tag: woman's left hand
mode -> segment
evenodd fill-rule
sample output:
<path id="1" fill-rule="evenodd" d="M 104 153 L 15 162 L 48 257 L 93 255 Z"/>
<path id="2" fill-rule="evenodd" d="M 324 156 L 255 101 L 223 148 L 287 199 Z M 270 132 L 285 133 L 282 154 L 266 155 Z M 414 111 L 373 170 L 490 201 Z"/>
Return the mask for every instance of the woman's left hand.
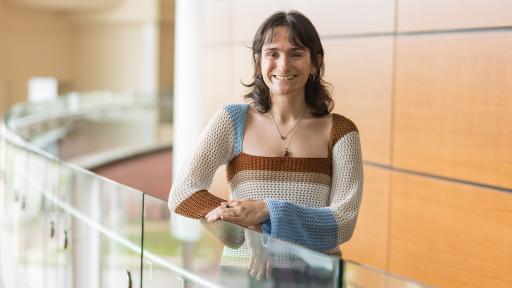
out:
<path id="1" fill-rule="evenodd" d="M 271 277 L 272 269 L 271 257 L 266 253 L 268 252 L 263 246 L 261 242 L 261 235 L 250 231 L 246 229 L 244 232 L 245 238 L 249 252 L 249 262 L 248 264 L 249 274 L 256 279 L 261 280 L 265 277 L 268 279 Z"/>
<path id="2" fill-rule="evenodd" d="M 210 222 L 221 219 L 225 221 L 248 227 L 251 226 L 256 226 L 265 221 L 269 218 L 269 213 L 267 204 L 263 201 L 259 201 L 248 199 L 243 199 L 239 200 L 233 200 L 228 202 L 224 202 L 218 207 L 208 213 L 205 218 Z"/>

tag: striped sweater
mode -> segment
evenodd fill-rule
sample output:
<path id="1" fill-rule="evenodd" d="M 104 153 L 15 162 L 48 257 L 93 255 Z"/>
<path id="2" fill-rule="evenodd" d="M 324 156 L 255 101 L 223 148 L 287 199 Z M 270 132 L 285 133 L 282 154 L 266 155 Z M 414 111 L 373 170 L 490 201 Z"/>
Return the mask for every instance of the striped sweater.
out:
<path id="1" fill-rule="evenodd" d="M 359 135 L 356 127 L 349 119 L 333 113 L 327 158 L 271 157 L 249 155 L 242 151 L 243 136 L 248 104 L 232 104 L 224 107 L 215 114 L 200 138 L 198 145 L 184 165 L 175 179 L 169 197 L 169 208 L 177 213 L 188 217 L 200 219 L 224 201 L 208 192 L 208 188 L 212 183 L 215 172 L 220 165 L 227 164 L 227 177 L 229 182 L 231 199 L 250 199 L 266 201 L 269 209 L 270 218 L 262 224 L 262 231 L 272 236 L 330 254 L 340 255 L 338 245 L 350 239 L 355 227 L 361 198 L 363 177 Z"/>

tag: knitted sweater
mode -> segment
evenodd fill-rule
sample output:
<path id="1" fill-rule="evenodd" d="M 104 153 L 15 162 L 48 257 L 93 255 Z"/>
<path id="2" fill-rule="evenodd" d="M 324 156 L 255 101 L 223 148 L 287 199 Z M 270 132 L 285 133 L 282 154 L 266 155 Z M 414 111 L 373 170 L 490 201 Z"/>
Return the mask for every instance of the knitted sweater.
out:
<path id="1" fill-rule="evenodd" d="M 188 217 L 200 219 L 224 201 L 208 192 L 217 168 L 227 163 L 227 178 L 229 182 L 231 199 L 252 199 L 267 202 L 270 218 L 262 224 L 262 231 L 272 236 L 330 254 L 340 255 L 338 245 L 350 239 L 355 227 L 362 192 L 363 176 L 359 136 L 356 126 L 348 119 L 333 113 L 327 158 L 269 157 L 248 155 L 242 151 L 243 136 L 248 104 L 232 104 L 224 107 L 215 114 L 200 138 L 198 145 L 175 179 L 169 197 L 169 208 L 177 213 Z"/>

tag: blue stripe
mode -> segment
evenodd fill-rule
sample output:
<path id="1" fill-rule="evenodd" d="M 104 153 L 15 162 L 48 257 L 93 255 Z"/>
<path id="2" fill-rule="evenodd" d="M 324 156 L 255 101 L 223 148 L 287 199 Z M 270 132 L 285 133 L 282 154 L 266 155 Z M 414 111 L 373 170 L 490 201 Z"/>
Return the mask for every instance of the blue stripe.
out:
<path id="1" fill-rule="evenodd" d="M 314 250 L 325 251 L 333 248 L 337 245 L 338 239 L 338 225 L 332 212 L 326 208 L 313 208 L 300 206 L 287 201 L 268 199 L 266 201 L 270 214 L 270 219 L 262 223 L 262 231 L 274 237 L 301 245 Z"/>
<path id="2" fill-rule="evenodd" d="M 242 150 L 243 136 L 246 120 L 246 115 L 248 107 L 248 104 L 231 104 L 224 107 L 224 108 L 228 113 L 235 129 L 235 136 L 234 155 L 240 154 Z"/>

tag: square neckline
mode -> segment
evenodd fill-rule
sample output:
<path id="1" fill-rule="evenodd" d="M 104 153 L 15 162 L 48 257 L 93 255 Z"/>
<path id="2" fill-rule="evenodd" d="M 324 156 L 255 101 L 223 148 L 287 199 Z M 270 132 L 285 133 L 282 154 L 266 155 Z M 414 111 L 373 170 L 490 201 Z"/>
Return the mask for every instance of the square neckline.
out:
<path id="1" fill-rule="evenodd" d="M 243 132 L 241 138 L 240 153 L 234 157 L 241 156 L 239 155 L 257 158 L 268 159 L 277 159 L 281 160 L 285 159 L 314 160 L 328 160 L 332 159 L 332 154 L 331 150 L 329 146 L 331 143 L 334 136 L 334 113 L 329 113 L 330 118 L 331 126 L 329 133 L 328 146 L 328 157 L 304 157 L 282 156 L 274 156 L 256 155 L 244 152 L 244 141 L 246 129 L 247 117 L 251 105 L 246 103 L 247 107 L 244 117 L 244 122 Z"/>

